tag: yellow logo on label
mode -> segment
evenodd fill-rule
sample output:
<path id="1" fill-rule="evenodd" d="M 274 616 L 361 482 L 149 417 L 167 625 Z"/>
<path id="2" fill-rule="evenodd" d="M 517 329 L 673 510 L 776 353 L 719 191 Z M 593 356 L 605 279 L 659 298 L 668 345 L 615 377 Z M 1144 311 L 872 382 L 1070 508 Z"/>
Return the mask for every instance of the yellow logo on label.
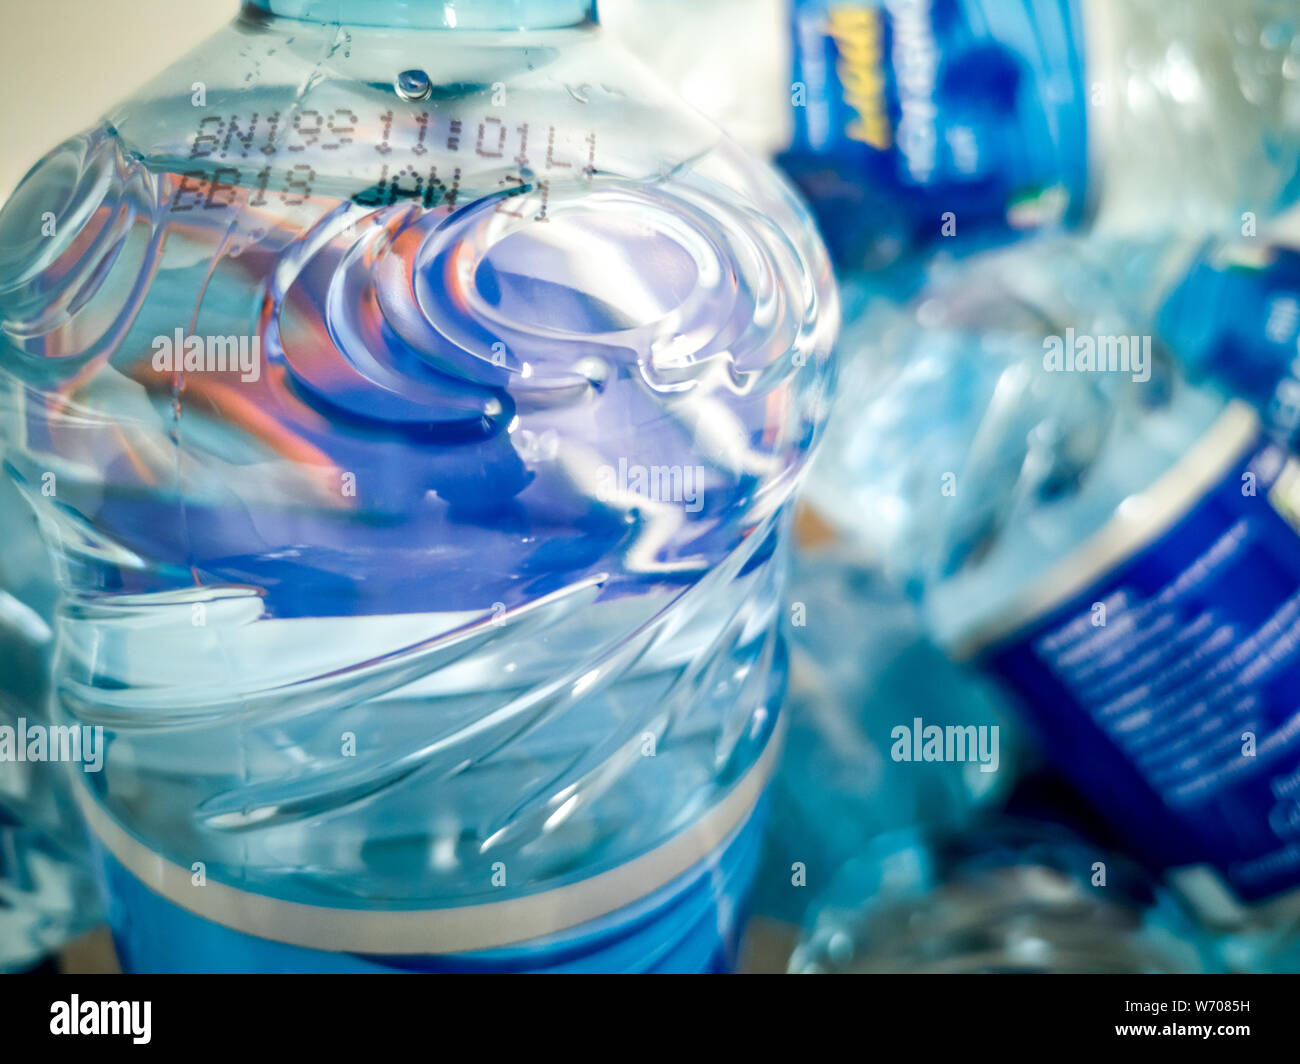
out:
<path id="1" fill-rule="evenodd" d="M 844 101 L 857 112 L 858 118 L 847 130 L 848 136 L 883 151 L 892 145 L 892 133 L 885 113 L 882 35 L 878 12 L 872 8 L 853 6 L 833 8 L 829 12 L 829 34 L 834 41 L 840 56 L 836 69 L 844 89 Z"/>

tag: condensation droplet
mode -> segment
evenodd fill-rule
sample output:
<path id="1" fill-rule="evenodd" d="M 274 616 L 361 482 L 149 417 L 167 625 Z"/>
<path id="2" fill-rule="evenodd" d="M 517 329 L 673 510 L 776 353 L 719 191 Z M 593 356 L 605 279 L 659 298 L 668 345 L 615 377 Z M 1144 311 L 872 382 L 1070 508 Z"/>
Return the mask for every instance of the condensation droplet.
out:
<path id="1" fill-rule="evenodd" d="M 432 87 L 429 76 L 423 70 L 407 70 L 399 73 L 395 81 L 395 91 L 402 99 L 413 102 L 425 100 L 431 95 Z"/>

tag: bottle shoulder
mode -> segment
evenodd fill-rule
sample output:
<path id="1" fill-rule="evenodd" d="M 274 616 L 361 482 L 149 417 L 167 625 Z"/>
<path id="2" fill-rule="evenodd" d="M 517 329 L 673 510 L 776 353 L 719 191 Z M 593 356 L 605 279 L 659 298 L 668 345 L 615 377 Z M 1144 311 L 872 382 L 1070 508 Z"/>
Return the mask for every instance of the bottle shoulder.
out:
<path id="1" fill-rule="evenodd" d="M 0 431 L 24 442 L 24 467 L 63 470 L 86 497 L 185 499 L 185 511 L 256 512 L 244 553 L 283 548 L 307 534 L 328 557 L 356 550 L 360 526 L 378 542 L 424 521 L 418 540 L 462 553 L 467 587 L 485 570 L 526 584 L 533 565 L 692 579 L 773 522 L 790 497 L 825 415 L 838 304 L 828 261 L 813 225 L 782 179 L 597 41 L 496 48 L 472 63 L 451 46 L 446 60 L 393 42 L 385 63 L 367 61 L 371 43 L 356 34 L 315 65 L 262 53 L 241 59 L 231 30 L 209 42 L 87 132 L 57 147 L 31 172 L 0 218 L 0 384 Z M 395 77 L 420 65 L 431 80 L 424 100 L 398 100 Z M 426 88 L 413 74 L 400 82 L 404 93 L 422 95 Z M 135 513 L 112 520 L 134 534 L 143 524 Z M 556 530 L 579 528 L 570 546 Z"/>
<path id="2" fill-rule="evenodd" d="M 671 182 L 676 171 L 712 154 L 735 154 L 715 125 L 681 101 L 633 56 L 602 35 L 576 31 L 524 34 L 405 33 L 342 27 L 250 28 L 238 20 L 109 110 L 104 122 L 128 152 L 156 170 L 238 173 L 237 183 L 264 169 L 313 169 L 317 181 L 336 184 L 336 191 L 375 184 L 384 173 L 438 164 L 461 171 L 463 185 L 491 188 L 504 172 L 519 172 L 561 180 L 593 168 L 629 179 Z M 768 166 L 746 156 L 733 162 L 739 195 L 756 194 L 770 182 Z"/>

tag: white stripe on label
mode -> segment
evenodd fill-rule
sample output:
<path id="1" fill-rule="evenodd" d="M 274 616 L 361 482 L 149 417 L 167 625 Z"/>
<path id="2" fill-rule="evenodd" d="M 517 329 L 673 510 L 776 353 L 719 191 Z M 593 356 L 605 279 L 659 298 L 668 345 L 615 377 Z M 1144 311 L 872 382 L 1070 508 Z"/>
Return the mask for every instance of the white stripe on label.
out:
<path id="1" fill-rule="evenodd" d="M 1259 435 L 1259 417 L 1246 403 L 1232 401 L 1205 435 L 1150 488 L 1127 499 L 1116 515 L 1073 552 L 1031 585 L 1008 610 L 954 640 L 948 653 L 958 661 L 966 661 L 1063 605 L 1164 534 L 1242 459 Z"/>
<path id="2" fill-rule="evenodd" d="M 575 928 L 645 898 L 707 858 L 752 813 L 772 773 L 787 727 L 784 713 L 760 758 L 714 807 L 683 831 L 652 851 L 589 879 L 529 896 L 497 902 L 438 909 L 406 910 L 359 910 L 317 906 L 269 897 L 213 882 L 196 888 L 191 871 L 155 853 L 120 826 L 80 783 L 75 789 L 81 810 L 90 829 L 119 863 L 151 890 L 193 914 L 239 932 L 285 944 L 326 951 L 394 955 L 447 954 L 487 950 L 520 943 Z"/>

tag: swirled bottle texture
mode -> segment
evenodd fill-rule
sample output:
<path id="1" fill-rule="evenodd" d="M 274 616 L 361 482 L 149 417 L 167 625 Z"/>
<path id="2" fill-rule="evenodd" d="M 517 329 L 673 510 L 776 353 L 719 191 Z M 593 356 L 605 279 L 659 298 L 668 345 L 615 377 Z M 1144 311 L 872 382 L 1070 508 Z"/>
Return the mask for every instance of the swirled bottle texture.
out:
<path id="1" fill-rule="evenodd" d="M 787 188 L 605 42 L 583 3 L 323 4 L 262 0 L 89 131 L 55 148 L 31 171 L 0 217 L 0 410 L 12 474 L 39 514 L 63 577 L 54 686 L 62 720 L 105 729 L 104 771 L 73 774 L 78 800 L 102 855 L 123 960 L 136 968 L 574 967 L 695 969 L 725 965 L 779 727 L 785 656 L 775 628 L 787 507 L 824 412 L 837 307 L 823 248 Z"/>

